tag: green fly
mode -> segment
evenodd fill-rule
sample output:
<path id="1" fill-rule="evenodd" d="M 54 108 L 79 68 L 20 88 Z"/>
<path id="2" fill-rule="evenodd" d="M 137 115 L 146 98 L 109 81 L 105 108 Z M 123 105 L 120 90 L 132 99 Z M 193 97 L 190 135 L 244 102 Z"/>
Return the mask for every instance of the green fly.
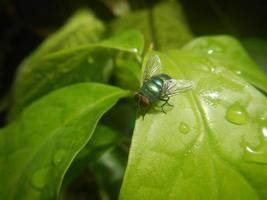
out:
<path id="1" fill-rule="evenodd" d="M 158 101 L 162 101 L 161 110 L 166 114 L 164 107 L 165 105 L 172 106 L 169 102 L 170 97 L 174 96 L 192 89 L 194 85 L 194 82 L 190 80 L 180 80 L 172 79 L 168 74 L 159 73 L 161 68 L 161 63 L 159 55 L 152 55 L 148 61 L 145 66 L 143 81 L 142 85 L 139 90 L 139 91 L 135 93 L 135 99 L 139 108 L 146 108 L 158 102 Z"/>

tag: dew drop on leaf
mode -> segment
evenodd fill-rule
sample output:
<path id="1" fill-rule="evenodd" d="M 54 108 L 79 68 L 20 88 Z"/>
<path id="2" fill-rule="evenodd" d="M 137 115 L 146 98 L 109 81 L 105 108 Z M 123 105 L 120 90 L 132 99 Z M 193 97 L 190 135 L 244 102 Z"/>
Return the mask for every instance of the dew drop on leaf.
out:
<path id="1" fill-rule="evenodd" d="M 267 119 L 265 117 L 261 117 L 258 121 L 260 126 L 260 130 L 262 135 L 264 138 L 265 139 L 267 139 Z"/>
<path id="2" fill-rule="evenodd" d="M 267 137 L 267 127 L 262 127 L 262 134 L 266 139 Z"/>
<path id="3" fill-rule="evenodd" d="M 56 165 L 57 165 L 62 162 L 63 159 L 65 155 L 65 151 L 61 149 L 62 150 L 58 150 L 54 155 L 53 160 L 53 164 Z"/>
<path id="4" fill-rule="evenodd" d="M 49 168 L 43 168 L 39 170 L 38 170 L 34 173 L 32 177 L 31 182 L 34 187 L 38 189 L 42 189 L 47 183 L 47 179 L 49 175 Z"/>
<path id="5" fill-rule="evenodd" d="M 215 54 L 222 53 L 224 49 L 224 47 L 219 43 L 215 43 L 215 41 L 209 41 L 205 46 L 203 50 L 209 55 L 213 56 Z"/>
<path id="6" fill-rule="evenodd" d="M 190 128 L 186 123 L 182 122 L 181 122 L 179 126 L 179 131 L 184 134 L 186 134 L 190 132 Z"/>
<path id="7" fill-rule="evenodd" d="M 210 70 L 212 72 L 216 72 L 216 68 L 215 67 L 211 67 Z"/>
<path id="8" fill-rule="evenodd" d="M 265 147 L 263 146 L 259 148 L 256 150 L 255 150 L 248 146 L 245 148 L 244 157 L 245 161 L 250 162 L 262 164 L 267 164 L 267 149 L 265 144 Z"/>
<path id="9" fill-rule="evenodd" d="M 207 53 L 210 55 L 214 53 L 214 49 L 210 48 L 208 48 Z"/>
<path id="10" fill-rule="evenodd" d="M 243 73 L 239 70 L 238 70 L 234 72 L 236 73 L 234 74 L 240 75 Z"/>
<path id="11" fill-rule="evenodd" d="M 240 105 L 236 103 L 229 107 L 226 113 L 225 117 L 229 122 L 240 125 L 245 124 L 248 122 L 248 114 L 245 108 Z"/>
<path id="12" fill-rule="evenodd" d="M 131 50 L 133 53 L 137 53 L 138 51 L 138 49 L 136 48 L 131 48 Z"/>

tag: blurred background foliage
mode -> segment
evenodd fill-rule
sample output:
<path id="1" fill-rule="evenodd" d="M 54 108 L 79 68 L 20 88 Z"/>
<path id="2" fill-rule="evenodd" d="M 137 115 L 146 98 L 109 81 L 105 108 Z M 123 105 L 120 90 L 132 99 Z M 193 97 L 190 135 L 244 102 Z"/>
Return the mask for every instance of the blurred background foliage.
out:
<path id="1" fill-rule="evenodd" d="M 86 7 L 92 10 L 96 17 L 106 24 L 99 40 L 114 33 L 130 28 L 137 28 L 143 32 L 148 45 L 149 41 L 158 41 L 153 44 L 156 49 L 179 48 L 194 37 L 205 35 L 228 34 L 238 37 L 252 58 L 267 72 L 267 3 L 263 0 L 239 0 L 235 1 L 225 0 L 202 0 L 198 1 L 188 0 L 182 0 L 178 1 L 176 12 L 170 13 L 174 10 L 160 6 L 163 1 L 155 0 L 32 0 L 0 0 L 0 97 L 1 101 L 0 108 L 0 123 L 2 127 L 5 123 L 5 104 L 17 68 L 23 59 L 28 55 L 45 39 L 63 25 L 67 18 L 71 16 L 77 9 Z M 79 162 L 87 162 L 83 159 L 92 156 L 93 152 L 87 149 L 77 159 L 76 165 L 72 165 L 64 181 L 62 199 L 116 199 L 118 194 L 124 170 L 126 165 L 130 138 L 134 126 L 135 112 L 135 107 L 133 102 L 122 100 L 119 104 L 108 112 L 100 122 L 105 125 L 95 130 L 100 132 L 109 127 L 116 131 L 125 133 L 122 138 L 111 138 L 107 140 L 110 144 L 97 144 L 99 148 L 108 149 L 109 145 L 119 142 L 116 148 L 111 150 L 103 156 L 88 164 L 86 168 L 79 169 Z M 125 59 L 117 62 L 118 71 L 121 65 L 135 65 L 131 63 L 125 63 Z M 179 40 L 171 36 L 173 30 L 181 34 Z M 130 89 L 137 87 L 134 81 L 124 80 L 129 82 Z M 123 121 L 111 120 L 120 115 Z M 165 28 L 163 32 L 156 30 L 159 28 Z M 147 27 L 149 27 L 154 34 L 149 33 Z M 170 12 L 167 16 L 164 12 Z M 171 34 L 167 36 L 163 34 Z"/>
<path id="2" fill-rule="evenodd" d="M 144 8 L 149 8 L 160 1 L 156 0 L 81 0 L 37 0 L 27 0 L 23 1 L 15 0 L 0 0 L 0 53 L 0 93 L 2 98 L 6 94 L 10 87 L 16 68 L 24 57 L 34 50 L 45 38 L 59 28 L 72 13 L 79 8 L 84 7 L 89 7 L 95 14 L 100 19 L 108 23 L 119 17 L 127 15 L 132 12 Z M 233 35 L 241 40 L 249 52 L 260 65 L 266 68 L 266 62 L 267 44 L 266 40 L 267 34 L 266 13 L 267 5 L 266 1 L 262 0 L 249 0 L 243 1 L 239 0 L 235 1 L 225 0 L 203 0 L 199 1 L 187 0 L 180 0 L 182 6 L 189 26 L 194 36 L 204 35 L 225 34 L 229 34 Z M 107 35 L 110 30 L 106 30 Z M 160 17 L 164 16 L 163 12 Z"/>

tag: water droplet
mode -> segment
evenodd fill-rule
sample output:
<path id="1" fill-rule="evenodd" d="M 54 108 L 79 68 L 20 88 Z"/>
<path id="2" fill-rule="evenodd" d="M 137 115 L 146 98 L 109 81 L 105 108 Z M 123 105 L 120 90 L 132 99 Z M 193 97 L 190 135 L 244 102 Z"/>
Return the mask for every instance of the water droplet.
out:
<path id="1" fill-rule="evenodd" d="M 262 127 L 261 131 L 262 129 L 262 132 L 263 136 L 267 138 L 267 127 Z"/>
<path id="2" fill-rule="evenodd" d="M 62 150 L 57 151 L 54 156 L 53 158 L 53 162 L 56 166 L 57 165 L 61 162 L 62 162 L 63 159 L 65 155 L 65 151 L 61 149 Z"/>
<path id="3" fill-rule="evenodd" d="M 258 149 L 259 150 L 254 150 L 251 148 L 247 146 L 245 149 L 244 155 L 244 159 L 248 162 L 252 162 L 262 164 L 267 164 L 267 153 L 266 148 L 263 147 Z"/>
<path id="4" fill-rule="evenodd" d="M 243 73 L 239 70 L 238 70 L 234 72 L 238 75 L 241 75 Z"/>
<path id="5" fill-rule="evenodd" d="M 138 49 L 136 48 L 132 48 L 131 51 L 135 53 L 139 52 L 138 51 Z"/>
<path id="6" fill-rule="evenodd" d="M 216 70 L 216 68 L 215 67 L 211 67 L 210 70 L 211 72 L 215 72 Z"/>
<path id="7" fill-rule="evenodd" d="M 214 54 L 220 54 L 222 52 L 223 48 L 223 46 L 219 43 L 215 43 L 215 41 L 208 41 L 208 43 L 204 46 L 204 50 L 207 54 L 212 56 Z"/>
<path id="8" fill-rule="evenodd" d="M 186 134 L 190 132 L 190 128 L 186 123 L 182 122 L 181 122 L 179 126 L 179 131 L 184 134 Z"/>
<path id="9" fill-rule="evenodd" d="M 42 189 L 47 183 L 47 178 L 49 175 L 49 168 L 42 168 L 44 169 L 37 170 L 33 175 L 31 181 L 34 187 L 36 187 L 38 189 Z"/>
<path id="10" fill-rule="evenodd" d="M 248 120 L 248 114 L 245 108 L 244 108 L 240 105 L 236 103 L 234 104 L 227 109 L 229 110 L 227 110 L 225 118 L 230 122 L 235 123 L 233 124 L 243 125 L 241 124 L 246 124 Z"/>
<path id="11" fill-rule="evenodd" d="M 88 57 L 87 61 L 90 65 L 91 64 L 94 62 L 94 58 L 92 57 Z"/>
<path id="12" fill-rule="evenodd" d="M 208 48 L 207 53 L 210 55 L 214 53 L 214 49 L 210 48 Z"/>
<path id="13" fill-rule="evenodd" d="M 265 138 L 263 139 L 267 139 L 267 119 L 265 117 L 261 117 L 258 121 L 258 122 L 260 126 L 259 127 L 263 137 Z"/>

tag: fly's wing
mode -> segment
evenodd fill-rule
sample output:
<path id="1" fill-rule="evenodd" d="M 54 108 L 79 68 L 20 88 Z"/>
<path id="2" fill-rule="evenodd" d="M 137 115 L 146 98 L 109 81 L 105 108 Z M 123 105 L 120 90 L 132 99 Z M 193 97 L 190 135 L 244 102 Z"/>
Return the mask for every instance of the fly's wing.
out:
<path id="1" fill-rule="evenodd" d="M 194 81 L 188 80 L 183 80 L 169 79 L 164 81 L 161 94 L 162 98 L 166 98 L 186 92 L 190 90 L 194 87 Z"/>
<path id="2" fill-rule="evenodd" d="M 144 82 L 148 80 L 159 71 L 161 67 L 161 63 L 160 58 L 158 55 L 154 55 L 150 57 L 146 64 L 144 72 L 143 81 Z"/>

